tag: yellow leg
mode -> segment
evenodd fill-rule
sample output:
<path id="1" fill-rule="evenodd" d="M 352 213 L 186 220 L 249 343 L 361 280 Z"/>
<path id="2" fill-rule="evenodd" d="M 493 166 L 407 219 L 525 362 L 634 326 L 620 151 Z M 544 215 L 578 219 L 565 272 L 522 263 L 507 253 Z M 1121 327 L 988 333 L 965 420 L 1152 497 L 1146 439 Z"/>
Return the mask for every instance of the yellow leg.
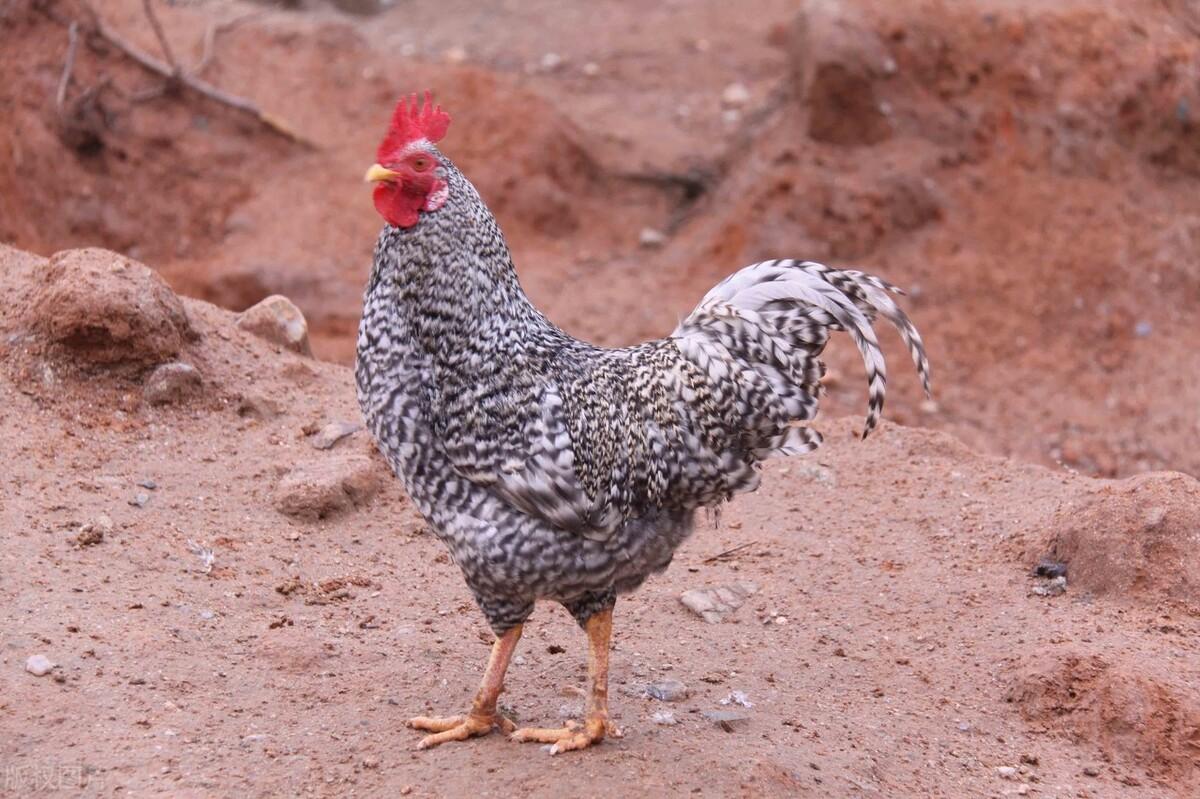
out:
<path id="1" fill-rule="evenodd" d="M 522 625 L 517 625 L 499 638 L 494 643 L 484 675 L 470 712 L 465 716 L 439 717 L 418 717 L 410 719 L 407 723 L 410 727 L 435 733 L 422 738 L 417 745 L 417 749 L 427 749 L 449 741 L 458 741 L 487 734 L 497 727 L 506 733 L 512 732 L 515 727 L 512 721 L 499 714 L 496 709 L 499 696 L 503 690 L 504 676 L 522 631 Z"/>
<path id="2" fill-rule="evenodd" d="M 521 728 L 512 733 L 510 739 L 520 742 L 552 743 L 551 754 L 583 749 L 600 742 L 606 737 L 621 737 L 621 732 L 608 719 L 608 687 L 609 653 L 612 625 L 612 608 L 593 615 L 587 620 L 585 628 L 589 641 L 589 673 L 591 688 L 587 704 L 586 719 L 582 724 L 570 722 L 564 728 Z"/>

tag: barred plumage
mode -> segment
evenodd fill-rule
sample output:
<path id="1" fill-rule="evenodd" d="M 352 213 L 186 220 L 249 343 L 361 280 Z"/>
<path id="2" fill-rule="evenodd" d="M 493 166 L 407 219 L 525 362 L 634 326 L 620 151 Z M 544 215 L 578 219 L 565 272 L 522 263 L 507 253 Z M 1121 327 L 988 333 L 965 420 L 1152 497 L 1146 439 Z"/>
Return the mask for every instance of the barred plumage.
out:
<path id="1" fill-rule="evenodd" d="M 410 227 L 385 226 L 377 244 L 359 336 L 356 377 L 362 410 L 384 453 L 438 536 L 445 542 L 498 635 L 524 620 L 537 598 L 561 601 L 582 621 L 668 564 L 676 548 L 691 531 L 694 511 L 758 487 L 760 460 L 773 455 L 806 453 L 820 444 L 820 435 L 802 424 L 816 416 L 824 367 L 818 359 L 833 329 L 850 334 L 866 364 L 869 398 L 864 436 L 876 426 L 886 393 L 886 365 L 870 322 L 878 314 L 897 325 L 928 391 L 929 370 L 920 336 L 889 295 L 899 290 L 872 276 L 804 261 L 778 260 L 748 266 L 714 287 L 669 337 L 627 348 L 603 349 L 569 337 L 538 312 L 520 289 L 503 236 L 470 182 L 431 144 L 426 144 L 448 189 L 445 204 Z"/>

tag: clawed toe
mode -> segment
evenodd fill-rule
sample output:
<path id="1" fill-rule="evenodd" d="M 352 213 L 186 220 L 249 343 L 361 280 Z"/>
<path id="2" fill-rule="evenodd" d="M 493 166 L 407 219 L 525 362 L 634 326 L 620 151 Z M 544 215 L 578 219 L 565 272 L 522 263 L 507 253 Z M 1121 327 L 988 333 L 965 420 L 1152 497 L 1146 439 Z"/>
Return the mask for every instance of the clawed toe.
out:
<path id="1" fill-rule="evenodd" d="M 585 725 L 571 720 L 563 728 L 523 728 L 515 731 L 508 737 L 515 742 L 528 742 L 553 744 L 550 750 L 551 755 L 584 749 L 600 742 L 607 736 L 618 738 L 623 735 L 616 726 L 606 720 L 598 719 L 590 719 Z"/>
<path id="2" fill-rule="evenodd" d="M 492 716 L 479 716 L 475 715 L 444 717 L 418 717 L 408 720 L 407 725 L 412 728 L 428 731 L 434 733 L 421 739 L 415 747 L 420 750 L 428 749 L 450 741 L 460 741 L 475 737 L 486 735 L 498 728 L 507 734 L 516 728 L 512 721 L 497 713 Z"/>

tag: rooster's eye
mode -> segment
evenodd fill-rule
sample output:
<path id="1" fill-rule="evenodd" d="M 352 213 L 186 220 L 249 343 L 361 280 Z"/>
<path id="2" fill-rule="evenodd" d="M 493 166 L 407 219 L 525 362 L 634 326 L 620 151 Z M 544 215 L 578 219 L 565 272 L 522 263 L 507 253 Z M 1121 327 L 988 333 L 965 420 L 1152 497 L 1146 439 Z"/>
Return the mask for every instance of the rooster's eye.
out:
<path id="1" fill-rule="evenodd" d="M 414 168 L 419 171 L 425 171 L 430 165 L 430 160 L 426 158 L 417 158 L 412 163 Z"/>

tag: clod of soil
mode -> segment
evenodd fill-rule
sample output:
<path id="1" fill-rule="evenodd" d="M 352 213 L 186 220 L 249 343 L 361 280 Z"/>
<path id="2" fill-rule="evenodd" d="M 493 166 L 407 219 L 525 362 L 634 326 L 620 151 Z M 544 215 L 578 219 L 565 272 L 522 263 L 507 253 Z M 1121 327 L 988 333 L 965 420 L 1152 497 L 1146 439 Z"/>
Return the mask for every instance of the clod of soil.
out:
<path id="1" fill-rule="evenodd" d="M 64 349 L 73 360 L 99 365 L 128 364 L 153 365 L 176 356 L 192 331 L 182 303 L 161 277 L 144 265 L 120 254 L 97 248 L 60 251 L 53 256 L 45 267 L 36 272 L 31 305 L 25 320 L 30 329 L 51 344 Z"/>

